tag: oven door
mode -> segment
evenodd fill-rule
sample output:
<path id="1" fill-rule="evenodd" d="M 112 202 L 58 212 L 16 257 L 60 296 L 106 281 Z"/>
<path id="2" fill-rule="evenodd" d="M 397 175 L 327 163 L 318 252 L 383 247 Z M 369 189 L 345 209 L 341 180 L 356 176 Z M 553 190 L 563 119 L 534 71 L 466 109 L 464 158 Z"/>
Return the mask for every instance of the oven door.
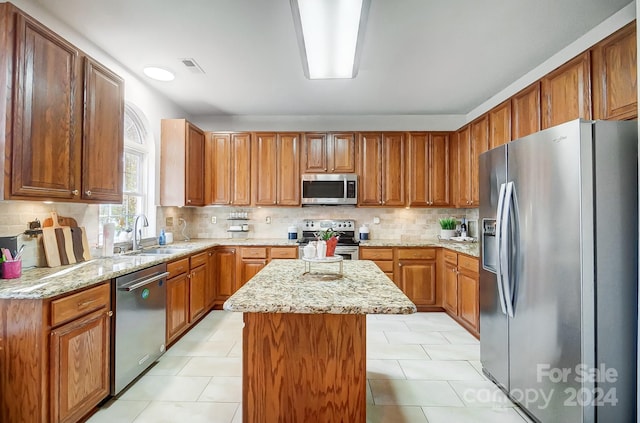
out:
<path id="1" fill-rule="evenodd" d="M 359 248 L 356 246 L 342 246 L 338 245 L 336 248 L 334 255 L 337 256 L 342 256 L 344 260 L 358 260 L 358 254 Z"/>

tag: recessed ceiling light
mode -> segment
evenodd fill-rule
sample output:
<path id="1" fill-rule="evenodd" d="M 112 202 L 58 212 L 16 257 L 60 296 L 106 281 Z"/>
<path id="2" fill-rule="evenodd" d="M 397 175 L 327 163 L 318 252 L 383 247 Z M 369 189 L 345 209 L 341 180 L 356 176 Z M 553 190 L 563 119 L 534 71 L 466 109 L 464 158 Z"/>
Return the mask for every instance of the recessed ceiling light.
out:
<path id="1" fill-rule="evenodd" d="M 175 79 L 175 75 L 170 71 L 166 69 L 152 66 L 148 66 L 143 69 L 145 75 L 152 79 L 159 81 L 171 81 Z"/>

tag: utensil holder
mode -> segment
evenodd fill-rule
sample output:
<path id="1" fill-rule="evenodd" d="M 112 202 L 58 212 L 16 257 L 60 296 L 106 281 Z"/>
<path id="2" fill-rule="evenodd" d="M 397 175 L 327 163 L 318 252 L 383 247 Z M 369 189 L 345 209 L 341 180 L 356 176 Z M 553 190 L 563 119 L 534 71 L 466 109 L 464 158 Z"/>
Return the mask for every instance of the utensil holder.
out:
<path id="1" fill-rule="evenodd" d="M 20 260 L 8 261 L 2 263 L 2 277 L 5 279 L 13 279 L 21 277 L 22 261 L 20 258 Z"/>

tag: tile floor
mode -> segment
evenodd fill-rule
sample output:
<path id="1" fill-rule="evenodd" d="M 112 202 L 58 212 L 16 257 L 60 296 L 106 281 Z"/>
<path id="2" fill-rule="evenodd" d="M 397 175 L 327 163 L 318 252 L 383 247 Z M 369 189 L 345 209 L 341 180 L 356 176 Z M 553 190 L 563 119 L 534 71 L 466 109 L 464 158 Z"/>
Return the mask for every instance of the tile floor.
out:
<path id="1" fill-rule="evenodd" d="M 367 321 L 367 352 L 368 402 L 367 423 L 522 423 L 529 422 L 494 385 L 481 374 L 479 358 L 479 342 L 444 313 L 419 313 L 412 315 L 369 315 Z M 176 422 L 203 423 L 241 423 L 241 342 L 242 314 L 214 310 L 164 354 L 161 360 L 116 399 L 109 402 L 87 422 L 92 423 L 172 423 Z"/>

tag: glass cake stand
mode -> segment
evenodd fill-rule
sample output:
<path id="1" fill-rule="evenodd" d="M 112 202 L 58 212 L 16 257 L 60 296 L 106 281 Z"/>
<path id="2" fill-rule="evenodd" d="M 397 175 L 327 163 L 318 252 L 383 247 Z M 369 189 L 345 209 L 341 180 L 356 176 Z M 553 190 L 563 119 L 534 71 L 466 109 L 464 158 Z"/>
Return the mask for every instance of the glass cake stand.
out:
<path id="1" fill-rule="evenodd" d="M 343 256 L 330 256 L 332 257 L 318 258 L 308 258 L 302 257 L 302 259 L 305 263 L 305 269 L 303 276 L 305 279 L 326 280 L 338 279 L 343 277 Z M 318 264 L 323 265 L 337 263 L 339 264 L 339 272 L 330 272 L 320 271 L 312 272 L 312 267 Z"/>

